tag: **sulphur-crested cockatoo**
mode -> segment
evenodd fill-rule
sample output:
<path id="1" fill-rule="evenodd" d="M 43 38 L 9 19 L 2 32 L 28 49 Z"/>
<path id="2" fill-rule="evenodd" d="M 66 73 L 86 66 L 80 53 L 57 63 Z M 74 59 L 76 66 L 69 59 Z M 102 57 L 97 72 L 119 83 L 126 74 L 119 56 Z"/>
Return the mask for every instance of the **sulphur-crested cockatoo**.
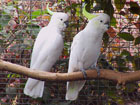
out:
<path id="1" fill-rule="evenodd" d="M 87 5 L 85 5 L 83 9 L 83 15 L 87 17 L 89 21 L 85 28 L 77 34 L 74 38 L 71 48 L 70 58 L 69 62 L 68 73 L 75 72 L 79 70 L 83 71 L 92 67 L 92 68 L 97 66 L 96 65 L 98 58 L 100 54 L 100 49 L 101 47 L 103 34 L 108 30 L 110 21 L 110 17 L 106 14 L 105 13 L 101 13 L 91 14 L 86 11 L 85 6 Z M 86 81 L 84 79 L 83 81 L 79 81 L 67 82 L 66 99 L 67 100 L 76 100 L 78 96 L 79 91 L 82 89 Z"/>
<path id="2" fill-rule="evenodd" d="M 30 68 L 35 70 L 50 71 L 50 70 L 57 60 L 58 60 L 64 46 L 63 42 L 63 38 L 62 34 L 63 30 L 67 27 L 68 19 L 68 14 L 60 12 L 52 12 L 49 8 L 47 4 L 47 9 L 49 13 L 50 14 L 52 15 L 51 19 L 48 25 L 48 26 L 45 27 L 41 29 L 38 35 L 34 44 L 33 50 L 31 58 Z M 27 82 L 24 89 L 24 94 L 25 94 L 33 98 L 43 97 L 44 85 L 45 81 L 35 80 L 37 79 L 28 78 Z"/>

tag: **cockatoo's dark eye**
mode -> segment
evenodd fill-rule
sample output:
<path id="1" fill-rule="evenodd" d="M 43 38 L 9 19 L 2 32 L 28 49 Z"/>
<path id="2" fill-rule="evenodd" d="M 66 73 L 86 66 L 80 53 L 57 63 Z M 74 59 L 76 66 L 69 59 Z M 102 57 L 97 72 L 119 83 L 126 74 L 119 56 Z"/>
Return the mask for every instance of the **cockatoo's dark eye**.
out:
<path id="1" fill-rule="evenodd" d="M 63 21 L 63 19 L 59 19 L 62 21 Z"/>
<path id="2" fill-rule="evenodd" d="M 104 21 L 100 20 L 101 23 Z"/>

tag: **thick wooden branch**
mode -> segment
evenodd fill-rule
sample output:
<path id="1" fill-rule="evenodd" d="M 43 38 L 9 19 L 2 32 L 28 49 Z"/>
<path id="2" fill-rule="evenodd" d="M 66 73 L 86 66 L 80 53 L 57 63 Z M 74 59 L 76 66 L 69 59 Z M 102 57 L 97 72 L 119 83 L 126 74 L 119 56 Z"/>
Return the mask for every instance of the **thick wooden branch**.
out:
<path id="1" fill-rule="evenodd" d="M 59 73 L 45 72 L 37 70 L 32 70 L 26 67 L 15 64 L 12 64 L 12 63 L 1 60 L 0 61 L 0 70 L 3 71 L 7 71 L 15 73 L 20 74 L 33 78 L 46 81 L 64 82 L 68 81 L 83 80 L 84 78 L 82 73 L 81 72 L 67 73 Z M 118 84 L 124 84 L 130 82 L 132 82 L 140 80 L 140 71 L 131 72 L 127 73 L 118 72 L 110 70 L 102 69 L 100 71 L 100 75 L 101 76 L 97 77 L 97 73 L 96 70 L 88 70 L 86 71 L 87 75 L 87 79 L 89 80 L 90 79 L 98 79 L 96 78 L 110 80 L 120 83 Z"/>

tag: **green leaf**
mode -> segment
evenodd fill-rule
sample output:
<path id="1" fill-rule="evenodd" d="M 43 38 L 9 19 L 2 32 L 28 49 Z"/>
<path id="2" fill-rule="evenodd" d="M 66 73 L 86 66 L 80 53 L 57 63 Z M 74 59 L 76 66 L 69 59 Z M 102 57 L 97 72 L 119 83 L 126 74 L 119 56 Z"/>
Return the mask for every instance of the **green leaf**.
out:
<path id="1" fill-rule="evenodd" d="M 136 84 L 132 83 L 128 83 L 130 84 L 126 84 L 126 86 L 125 90 L 127 93 L 134 92 L 136 88 Z"/>
<path id="2" fill-rule="evenodd" d="M 116 63 L 117 61 L 118 66 L 122 67 L 126 65 L 126 63 L 124 59 L 123 60 L 121 56 L 117 56 L 116 59 Z"/>
<path id="3" fill-rule="evenodd" d="M 31 37 L 32 39 L 36 39 L 36 35 L 32 35 Z"/>
<path id="4" fill-rule="evenodd" d="M 116 18 L 112 17 L 111 22 L 111 26 L 117 27 L 116 26 L 117 23 Z"/>
<path id="5" fill-rule="evenodd" d="M 140 6 L 136 3 L 138 2 L 130 2 L 130 6 L 129 11 L 134 14 L 140 14 Z"/>
<path id="6" fill-rule="evenodd" d="M 0 23 L 0 31 L 2 31 L 2 25 Z"/>
<path id="7" fill-rule="evenodd" d="M 117 99 L 117 103 L 121 105 L 124 105 L 124 100 L 122 99 Z"/>
<path id="8" fill-rule="evenodd" d="M 79 26 L 79 24 L 75 23 L 70 23 L 69 26 L 70 27 L 78 28 Z"/>
<path id="9" fill-rule="evenodd" d="M 71 11 L 71 6 L 67 6 L 65 9 L 65 12 Z"/>
<path id="10" fill-rule="evenodd" d="M 32 18 L 36 18 L 41 15 L 46 14 L 47 14 L 47 10 L 42 11 L 40 8 L 39 10 L 32 12 Z"/>
<path id="11" fill-rule="evenodd" d="M 135 45 L 136 45 L 140 44 L 140 36 L 138 36 L 135 40 L 134 46 Z"/>
<path id="12" fill-rule="evenodd" d="M 117 57 L 112 61 L 115 61 L 117 64 L 117 68 L 115 68 L 119 71 L 124 71 L 125 70 L 126 71 L 130 69 L 126 66 L 126 61 L 123 57 L 119 56 L 115 56 Z"/>
<path id="13" fill-rule="evenodd" d="M 64 48 L 70 48 L 71 44 L 70 42 L 64 42 Z"/>
<path id="14" fill-rule="evenodd" d="M 0 39 L 0 44 L 3 44 L 4 42 L 4 40 L 2 39 Z"/>
<path id="15" fill-rule="evenodd" d="M 107 91 L 107 96 L 114 98 L 117 98 L 116 93 L 113 91 Z"/>
<path id="16" fill-rule="evenodd" d="M 124 50 L 121 52 L 121 56 L 125 56 L 123 55 L 127 56 L 131 56 L 130 52 L 126 50 Z"/>
<path id="17" fill-rule="evenodd" d="M 101 68 L 106 69 L 114 70 L 114 68 L 111 63 L 112 62 L 110 62 L 105 59 L 105 55 L 101 55 L 99 58 L 99 60 L 98 60 L 101 67 Z"/>
<path id="18" fill-rule="evenodd" d="M 27 29 L 27 30 L 31 31 L 31 35 L 36 35 L 37 36 L 40 30 L 40 27 L 38 25 L 34 24 L 28 24 Z"/>
<path id="19" fill-rule="evenodd" d="M 131 54 L 129 51 L 125 50 L 123 50 L 120 55 L 121 56 L 125 56 L 125 59 L 128 61 L 132 62 L 134 59 L 133 55 L 132 57 Z"/>
<path id="20" fill-rule="evenodd" d="M 11 16 L 7 14 L 3 13 L 1 17 L 0 18 L 0 23 L 2 27 L 3 25 L 3 27 L 7 25 L 11 18 Z"/>
<path id="21" fill-rule="evenodd" d="M 14 78 L 18 78 L 22 76 L 18 74 L 12 74 L 13 75 L 10 77 Z"/>
<path id="22" fill-rule="evenodd" d="M 7 78 L 10 78 L 11 76 L 11 74 L 9 74 L 8 73 Z"/>
<path id="23" fill-rule="evenodd" d="M 119 36 L 119 37 L 127 41 L 133 41 L 134 39 L 134 38 L 131 34 L 124 32 L 117 35 Z"/>
<path id="24" fill-rule="evenodd" d="M 76 15 L 79 16 L 80 16 L 80 9 L 79 5 L 76 9 Z"/>
<path id="25" fill-rule="evenodd" d="M 119 12 L 120 12 L 122 8 L 123 8 L 126 2 L 126 0 L 115 0 L 114 2 L 116 7 Z"/>

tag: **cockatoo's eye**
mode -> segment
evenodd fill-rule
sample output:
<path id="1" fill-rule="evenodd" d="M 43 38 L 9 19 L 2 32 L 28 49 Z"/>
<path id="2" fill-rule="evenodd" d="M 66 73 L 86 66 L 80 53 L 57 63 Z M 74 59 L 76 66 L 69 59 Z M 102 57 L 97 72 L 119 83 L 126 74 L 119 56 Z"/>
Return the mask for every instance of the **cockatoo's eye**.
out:
<path id="1" fill-rule="evenodd" d="M 104 21 L 100 20 L 101 23 Z"/>
<path id="2" fill-rule="evenodd" d="M 62 21 L 63 21 L 63 19 L 59 19 Z"/>

